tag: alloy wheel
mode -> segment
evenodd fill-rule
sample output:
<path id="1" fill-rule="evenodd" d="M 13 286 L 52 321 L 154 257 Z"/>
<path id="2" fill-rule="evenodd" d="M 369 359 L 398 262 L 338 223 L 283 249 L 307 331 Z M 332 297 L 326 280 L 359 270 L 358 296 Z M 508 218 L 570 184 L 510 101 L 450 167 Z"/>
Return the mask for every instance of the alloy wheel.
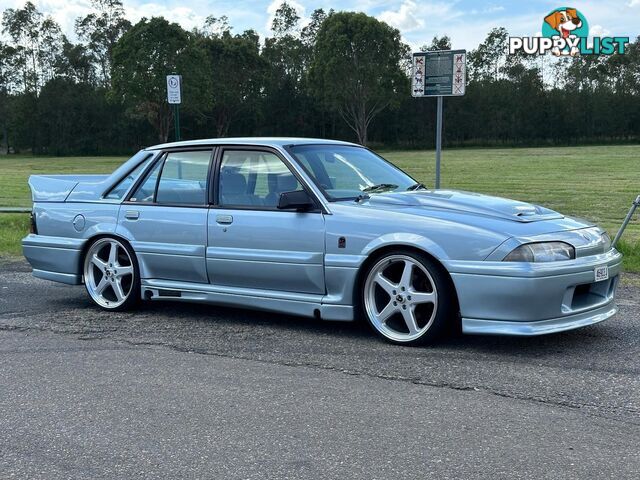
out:
<path id="1" fill-rule="evenodd" d="M 90 248 L 85 258 L 84 277 L 87 290 L 94 301 L 99 305 L 108 309 L 116 309 L 126 302 L 132 292 L 135 272 L 133 262 L 128 251 L 120 241 L 110 238 L 104 238 L 95 242 Z"/>
<path id="2" fill-rule="evenodd" d="M 411 256 L 398 254 L 385 257 L 376 263 L 370 270 L 364 286 L 364 304 L 366 312 L 372 325 L 377 331 L 390 340 L 402 343 L 417 340 L 427 332 L 433 323 L 437 312 L 438 302 L 438 295 L 436 285 L 431 274 L 423 264 Z"/>

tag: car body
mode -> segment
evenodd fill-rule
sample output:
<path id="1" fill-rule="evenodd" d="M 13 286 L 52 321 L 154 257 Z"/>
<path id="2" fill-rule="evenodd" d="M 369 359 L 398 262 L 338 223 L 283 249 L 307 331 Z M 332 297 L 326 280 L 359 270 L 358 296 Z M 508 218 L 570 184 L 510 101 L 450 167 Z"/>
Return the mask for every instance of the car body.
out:
<path id="1" fill-rule="evenodd" d="M 29 178 L 33 198 L 32 233 L 23 239 L 23 249 L 36 277 L 74 285 L 85 283 L 92 297 L 102 308 L 120 308 L 118 275 L 108 265 L 136 273 L 124 287 L 146 300 L 192 301 L 265 310 L 338 321 L 351 321 L 364 315 L 383 337 L 395 343 L 416 343 L 433 324 L 408 324 L 419 310 L 429 323 L 460 322 L 463 333 L 478 334 L 533 335 L 557 332 L 600 322 L 616 314 L 615 295 L 622 259 L 604 231 L 591 223 L 523 202 L 453 190 L 429 190 L 369 150 L 354 144 L 329 140 L 286 138 L 242 138 L 189 141 L 159 145 L 141 150 L 110 175 L 37 175 Z M 391 317 L 396 326 L 384 331 Z M 99 290 L 110 293 L 100 302 Z"/>

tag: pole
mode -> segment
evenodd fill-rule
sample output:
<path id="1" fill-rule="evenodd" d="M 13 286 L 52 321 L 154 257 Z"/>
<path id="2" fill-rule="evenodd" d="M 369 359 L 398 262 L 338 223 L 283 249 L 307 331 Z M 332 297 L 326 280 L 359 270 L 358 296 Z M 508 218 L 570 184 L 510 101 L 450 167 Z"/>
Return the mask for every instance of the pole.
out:
<path id="1" fill-rule="evenodd" d="M 175 141 L 180 141 L 180 132 L 179 111 L 179 104 L 174 104 L 174 123 L 175 137 Z"/>
<path id="2" fill-rule="evenodd" d="M 633 203 L 621 227 L 615 237 L 611 246 L 615 248 L 624 231 L 628 225 L 636 210 L 640 205 L 640 195 L 638 195 L 636 199 Z"/>
<path id="3" fill-rule="evenodd" d="M 438 95 L 437 100 L 437 112 L 436 135 L 436 163 L 435 184 L 435 188 L 438 189 L 440 188 L 440 178 L 441 160 L 442 138 L 443 105 L 443 97 Z"/>

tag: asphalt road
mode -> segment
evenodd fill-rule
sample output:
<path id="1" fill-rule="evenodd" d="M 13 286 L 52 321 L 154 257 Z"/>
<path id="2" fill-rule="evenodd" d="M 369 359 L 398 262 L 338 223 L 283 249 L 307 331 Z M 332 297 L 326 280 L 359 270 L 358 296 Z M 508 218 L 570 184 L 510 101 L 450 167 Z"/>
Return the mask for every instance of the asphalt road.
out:
<path id="1" fill-rule="evenodd" d="M 77 478 L 210 478 L 214 479 L 319 478 L 391 479 L 396 478 L 634 478 L 640 478 L 640 288 L 622 287 L 619 315 L 605 323 L 577 331 L 537 338 L 459 337 L 428 348 L 397 347 L 380 342 L 363 325 L 334 323 L 210 306 L 151 302 L 135 313 L 109 314 L 92 307 L 82 287 L 69 287 L 33 279 L 25 263 L 0 265 L 0 478 L 38 479 Z"/>

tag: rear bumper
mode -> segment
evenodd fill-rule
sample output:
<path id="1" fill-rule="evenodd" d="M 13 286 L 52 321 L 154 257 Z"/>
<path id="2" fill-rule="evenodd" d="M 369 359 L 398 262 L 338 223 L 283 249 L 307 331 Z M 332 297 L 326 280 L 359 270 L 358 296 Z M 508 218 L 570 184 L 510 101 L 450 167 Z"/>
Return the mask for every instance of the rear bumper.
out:
<path id="1" fill-rule="evenodd" d="M 615 295 L 622 264 L 622 255 L 613 249 L 606 253 L 569 261 L 535 265 L 504 262 L 452 262 L 448 267 L 457 291 L 462 319 L 463 332 L 473 334 L 531 335 L 539 335 L 569 330 L 603 321 L 616 314 Z M 609 280 L 595 282 L 594 268 L 605 265 L 609 267 Z"/>
<path id="2" fill-rule="evenodd" d="M 81 265 L 82 250 L 85 243 L 85 239 L 74 239 L 30 234 L 22 240 L 23 254 L 33 268 L 33 275 L 39 278 L 73 285 L 82 284 Z"/>

